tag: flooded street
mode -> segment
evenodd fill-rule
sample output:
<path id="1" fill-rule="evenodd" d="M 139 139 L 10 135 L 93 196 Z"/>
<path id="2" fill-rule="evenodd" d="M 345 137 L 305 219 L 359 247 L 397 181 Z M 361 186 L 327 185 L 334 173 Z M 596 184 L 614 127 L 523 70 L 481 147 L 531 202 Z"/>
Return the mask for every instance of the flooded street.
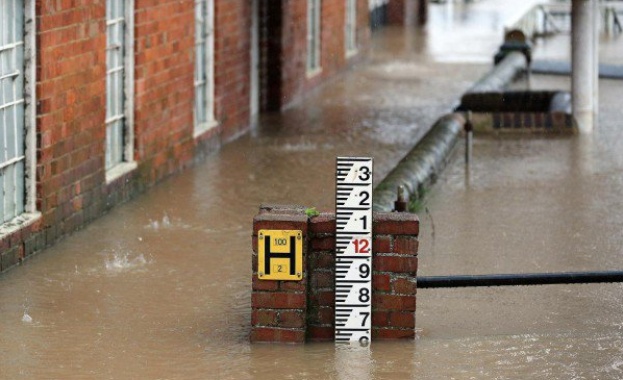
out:
<path id="1" fill-rule="evenodd" d="M 324 343 L 299 346 L 250 344 L 251 237 L 252 219 L 261 203 L 296 203 L 331 211 L 334 206 L 334 168 L 336 155 L 373 155 L 378 183 L 441 115 L 451 109 L 463 91 L 487 71 L 501 41 L 502 27 L 516 5 L 501 8 L 501 1 L 481 1 L 471 5 L 431 5 L 431 26 L 425 31 L 389 27 L 375 34 L 369 60 L 318 89 L 303 101 L 280 114 L 264 115 L 258 127 L 190 170 L 168 180 L 0 277 L 0 379 L 402 379 L 623 378 L 623 284 L 431 290 L 419 290 L 417 315 L 418 339 L 414 342 L 374 343 L 369 350 L 353 350 Z M 617 103 L 623 83 L 615 80 L 601 80 L 600 126 L 592 138 L 528 136 L 524 138 L 476 137 L 473 166 L 467 175 L 460 148 L 425 202 L 429 212 L 421 215 L 420 275 L 566 271 L 623 269 L 623 146 L 622 111 Z M 533 79 L 533 86 L 568 89 L 567 79 L 545 76 Z M 461 31 L 476 39 L 467 44 L 459 38 Z"/>
<path id="2" fill-rule="evenodd" d="M 623 132 L 620 127 L 621 113 L 616 95 L 621 89 L 621 81 L 600 80 L 600 128 L 591 136 L 544 136 L 540 134 L 477 136 L 474 141 L 473 162 L 467 171 L 464 164 L 462 146 L 455 153 L 454 159 L 427 198 L 425 206 L 430 213 L 421 215 L 422 223 L 419 275 L 567 272 L 571 271 L 616 270 L 623 268 L 623 175 Z M 468 373 L 472 373 L 476 356 L 486 377 L 514 378 L 521 372 L 524 378 L 558 378 L 617 379 L 623 377 L 623 286 L 619 284 L 594 284 L 529 287 L 482 288 L 423 290 L 418 291 L 418 327 L 423 328 L 416 350 L 419 354 L 429 346 L 445 345 L 443 357 L 451 357 L 454 369 L 461 362 Z M 562 77 L 537 76 L 533 78 L 533 89 L 569 89 L 569 79 Z"/>

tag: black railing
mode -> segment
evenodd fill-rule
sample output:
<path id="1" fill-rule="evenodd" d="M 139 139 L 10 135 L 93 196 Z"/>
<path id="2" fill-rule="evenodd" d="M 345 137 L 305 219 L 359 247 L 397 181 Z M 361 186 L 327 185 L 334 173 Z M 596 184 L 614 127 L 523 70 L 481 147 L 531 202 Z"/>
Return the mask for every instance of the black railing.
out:
<path id="1" fill-rule="evenodd" d="M 501 274 L 469 275 L 441 276 L 425 276 L 417 278 L 417 288 L 440 288 L 465 287 L 517 286 L 538 285 L 572 284 L 587 283 L 606 283 L 623 282 L 623 271 L 595 271 L 593 272 L 573 272 L 551 273 Z"/>

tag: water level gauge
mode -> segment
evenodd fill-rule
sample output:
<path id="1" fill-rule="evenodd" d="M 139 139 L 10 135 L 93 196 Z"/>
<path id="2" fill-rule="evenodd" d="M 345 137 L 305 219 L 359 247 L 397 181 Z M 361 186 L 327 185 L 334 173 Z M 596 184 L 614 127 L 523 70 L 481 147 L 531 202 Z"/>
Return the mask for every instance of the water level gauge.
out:
<path id="1" fill-rule="evenodd" d="M 364 157 L 337 157 L 336 184 L 336 259 L 335 270 L 336 274 L 335 301 L 335 342 L 340 343 L 360 342 L 363 346 L 369 344 L 371 338 L 372 262 L 372 187 L 373 159 Z"/>

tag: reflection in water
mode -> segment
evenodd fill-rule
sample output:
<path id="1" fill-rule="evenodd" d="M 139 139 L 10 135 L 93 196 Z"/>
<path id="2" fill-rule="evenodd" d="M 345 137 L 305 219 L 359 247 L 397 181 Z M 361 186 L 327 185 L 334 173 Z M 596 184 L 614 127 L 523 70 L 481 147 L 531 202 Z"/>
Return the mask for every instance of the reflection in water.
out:
<path id="1" fill-rule="evenodd" d="M 372 380 L 373 366 L 370 347 L 362 347 L 357 344 L 355 345 L 337 345 L 335 348 L 335 370 L 338 375 L 338 380 L 348 380 L 352 379 L 365 380 Z"/>

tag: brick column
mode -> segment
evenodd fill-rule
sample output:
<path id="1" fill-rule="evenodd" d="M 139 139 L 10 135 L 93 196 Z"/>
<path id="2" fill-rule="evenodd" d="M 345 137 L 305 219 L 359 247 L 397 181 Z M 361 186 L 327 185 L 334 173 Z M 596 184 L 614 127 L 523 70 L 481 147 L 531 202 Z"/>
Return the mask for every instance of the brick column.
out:
<path id="1" fill-rule="evenodd" d="M 307 269 L 310 275 L 311 282 L 309 290 L 308 319 L 309 326 L 308 339 L 312 341 L 333 341 L 334 335 L 335 270 L 335 238 L 336 226 L 335 213 L 323 213 L 318 216 L 310 219 L 310 251 Z"/>
<path id="2" fill-rule="evenodd" d="M 305 269 L 302 281 L 259 280 L 257 271 L 258 263 L 257 249 L 258 245 L 258 231 L 262 229 L 283 230 L 301 230 L 303 234 L 303 267 L 306 268 L 308 219 L 302 208 L 294 206 L 275 206 L 267 205 L 260 208 L 260 212 L 253 221 L 252 292 L 252 329 L 250 338 L 252 342 L 268 342 L 301 343 L 305 342 L 307 324 L 306 320 L 307 310 L 307 291 L 308 275 Z"/>
<path id="3" fill-rule="evenodd" d="M 416 283 L 418 260 L 417 256 L 418 248 L 419 220 L 415 214 L 405 213 L 380 213 L 374 213 L 373 238 L 373 284 L 372 307 L 372 340 L 415 338 Z"/>
<path id="4" fill-rule="evenodd" d="M 302 343 L 306 341 L 330 341 L 334 340 L 335 240 L 335 214 L 323 213 L 318 216 L 308 219 L 302 207 L 292 206 L 262 206 L 259 213 L 254 219 L 253 236 L 252 325 L 251 342 L 281 342 Z M 380 213 L 374 213 L 373 238 L 373 263 L 372 336 L 374 340 L 401 339 L 413 339 L 415 334 L 416 285 L 419 220 L 415 214 L 405 213 Z M 257 275 L 257 232 L 261 229 L 279 229 L 302 230 L 304 238 L 304 273 L 302 281 L 259 281 Z"/>

